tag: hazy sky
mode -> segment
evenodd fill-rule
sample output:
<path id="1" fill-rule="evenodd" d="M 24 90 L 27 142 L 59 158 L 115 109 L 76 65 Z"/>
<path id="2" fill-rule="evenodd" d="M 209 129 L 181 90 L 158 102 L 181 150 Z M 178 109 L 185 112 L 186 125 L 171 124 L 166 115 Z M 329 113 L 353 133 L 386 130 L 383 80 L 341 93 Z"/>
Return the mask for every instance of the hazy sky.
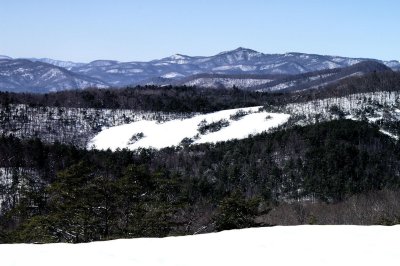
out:
<path id="1" fill-rule="evenodd" d="M 147 60 L 165 57 L 177 53 L 192 55 L 210 55 L 242 46 L 266 53 L 300 52 L 400 60 L 400 1 L 396 0 L 270 0 L 86 0 L 0 0 L 0 54 L 8 55 L 12 57 L 47 57 L 57 59 L 87 62 L 96 59 L 114 59 L 124 61 Z"/>

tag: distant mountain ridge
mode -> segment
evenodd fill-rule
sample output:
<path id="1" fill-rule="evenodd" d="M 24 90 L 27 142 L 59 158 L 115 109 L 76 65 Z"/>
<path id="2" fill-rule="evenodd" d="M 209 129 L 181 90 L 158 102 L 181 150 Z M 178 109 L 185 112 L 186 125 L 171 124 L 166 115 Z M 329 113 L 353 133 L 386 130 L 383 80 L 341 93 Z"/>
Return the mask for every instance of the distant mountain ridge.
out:
<path id="1" fill-rule="evenodd" d="M 42 92 L 76 88 L 79 89 L 87 87 L 118 87 L 151 84 L 155 85 L 176 84 L 182 80 L 186 80 L 195 75 L 209 74 L 222 75 L 297 75 L 312 72 L 349 67 L 358 63 L 371 60 L 385 65 L 394 70 L 400 70 L 400 63 L 396 61 L 383 61 L 374 59 L 356 58 L 298 53 L 274 54 L 265 54 L 249 49 L 240 47 L 234 50 L 223 52 L 213 56 L 191 56 L 179 54 L 147 62 L 121 62 L 113 60 L 98 60 L 88 63 L 79 63 L 56 60 L 46 58 L 21 61 L 23 59 L 13 59 L 0 55 L 0 90 L 25 91 L 38 91 Z M 240 87 L 244 86 L 248 87 L 261 85 L 255 80 L 253 84 L 243 80 L 236 84 L 232 79 L 225 83 Z M 35 75 L 31 73 L 41 73 L 41 68 L 52 68 L 54 74 L 50 83 L 46 75 Z M 14 64 L 18 64 L 18 71 L 9 71 Z M 194 84 L 200 86 L 212 86 L 212 84 Z"/>
<path id="2" fill-rule="evenodd" d="M 64 68 L 41 62 L 35 62 L 25 59 L 4 59 L 0 61 L 0 90 L 4 91 L 5 90 L 17 92 L 37 92 L 42 93 L 47 92 L 90 87 L 107 88 L 109 85 L 98 79 L 72 72 Z"/>
<path id="3" fill-rule="evenodd" d="M 85 65 L 85 63 L 78 63 L 70 61 L 54 60 L 55 59 L 45 58 L 28 58 L 28 60 L 35 62 L 41 62 L 54 65 L 60 67 L 70 70 L 74 67 L 77 67 Z"/>

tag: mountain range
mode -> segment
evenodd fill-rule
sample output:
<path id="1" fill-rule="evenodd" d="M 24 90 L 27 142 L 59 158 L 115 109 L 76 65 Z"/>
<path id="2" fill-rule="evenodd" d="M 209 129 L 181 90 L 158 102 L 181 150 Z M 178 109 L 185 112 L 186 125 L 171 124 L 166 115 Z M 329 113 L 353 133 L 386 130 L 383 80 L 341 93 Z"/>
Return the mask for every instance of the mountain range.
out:
<path id="1" fill-rule="evenodd" d="M 93 87 L 103 88 L 142 85 L 192 85 L 208 87 L 229 87 L 236 86 L 240 88 L 268 91 L 287 89 L 300 82 L 304 88 L 313 87 L 340 79 L 350 75 L 359 75 L 371 71 L 400 70 L 400 62 L 361 58 L 356 58 L 298 53 L 274 54 L 266 54 L 241 47 L 231 51 L 223 52 L 213 56 L 190 56 L 178 54 L 164 58 L 147 62 L 122 62 L 111 60 L 98 60 L 88 63 L 79 63 L 42 58 L 14 59 L 7 56 L 0 56 L 0 91 L 37 92 L 44 92 Z M 362 63 L 362 70 L 359 65 L 352 70 L 361 70 L 355 72 L 339 70 Z M 303 81 L 304 77 L 310 86 L 304 86 Z M 305 73 L 314 73 L 304 76 Z"/>

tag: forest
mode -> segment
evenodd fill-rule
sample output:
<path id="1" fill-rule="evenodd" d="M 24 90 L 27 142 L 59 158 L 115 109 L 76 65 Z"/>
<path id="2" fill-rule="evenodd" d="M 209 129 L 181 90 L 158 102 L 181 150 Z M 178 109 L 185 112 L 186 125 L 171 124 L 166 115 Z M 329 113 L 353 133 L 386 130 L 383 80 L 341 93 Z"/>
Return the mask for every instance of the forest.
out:
<path id="1" fill-rule="evenodd" d="M 396 141 L 380 132 L 378 127 L 368 123 L 341 119 L 302 127 L 297 126 L 258 135 L 245 139 L 218 143 L 166 148 L 161 150 L 143 149 L 134 151 L 120 150 L 113 152 L 81 149 L 59 143 L 47 144 L 38 139 L 23 140 L 10 136 L 0 138 L 1 183 L 0 188 L 0 243 L 21 242 L 39 243 L 52 242 L 68 242 L 75 243 L 120 238 L 143 237 L 158 237 L 202 233 L 238 228 L 295 224 L 395 224 L 400 222 L 399 190 L 400 180 L 400 146 Z"/>

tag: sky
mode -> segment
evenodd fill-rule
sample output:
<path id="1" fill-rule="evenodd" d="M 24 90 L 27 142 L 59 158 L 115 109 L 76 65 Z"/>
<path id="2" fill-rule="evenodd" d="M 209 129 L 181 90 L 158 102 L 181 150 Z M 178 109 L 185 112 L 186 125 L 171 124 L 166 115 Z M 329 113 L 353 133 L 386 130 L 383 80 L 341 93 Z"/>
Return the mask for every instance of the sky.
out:
<path id="1" fill-rule="evenodd" d="M 396 0 L 337 0 L 333 1 L 321 0 L 178 0 L 0 0 L 0 55 L 6 55 L 16 58 L 26 57 L 49 58 L 79 62 L 88 62 L 98 59 L 112 59 L 122 61 L 146 61 L 165 57 L 176 53 L 208 56 L 239 47 L 244 47 L 267 53 L 303 52 L 308 53 L 374 58 L 386 60 L 400 60 L 400 1 Z"/>

